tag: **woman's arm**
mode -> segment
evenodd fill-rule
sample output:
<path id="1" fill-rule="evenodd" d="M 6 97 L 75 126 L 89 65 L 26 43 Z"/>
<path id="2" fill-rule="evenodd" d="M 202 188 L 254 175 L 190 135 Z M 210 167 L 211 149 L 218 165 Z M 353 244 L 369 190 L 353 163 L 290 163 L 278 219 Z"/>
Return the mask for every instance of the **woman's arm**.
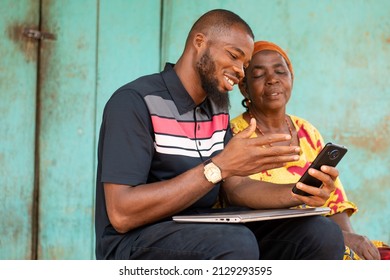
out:
<path id="1" fill-rule="evenodd" d="M 368 260 L 380 260 L 380 254 L 378 250 L 375 246 L 366 236 L 360 235 L 355 233 L 353 229 L 348 215 L 346 211 L 335 214 L 328 217 L 339 225 L 342 230 L 344 237 L 345 245 L 351 248 L 360 258 Z"/>

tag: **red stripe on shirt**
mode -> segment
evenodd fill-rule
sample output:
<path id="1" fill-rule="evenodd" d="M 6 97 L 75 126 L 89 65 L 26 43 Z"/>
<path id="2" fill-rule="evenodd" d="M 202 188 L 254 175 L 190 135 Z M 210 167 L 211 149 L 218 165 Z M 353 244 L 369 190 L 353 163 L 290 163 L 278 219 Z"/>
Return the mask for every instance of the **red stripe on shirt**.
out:
<path id="1" fill-rule="evenodd" d="M 170 119 L 162 118 L 158 116 L 152 116 L 152 121 L 155 133 L 166 134 L 185 137 L 191 138 L 195 138 L 194 129 L 195 123 L 194 121 L 188 122 L 180 122 L 174 119 Z M 211 138 L 215 131 L 220 131 L 226 129 L 228 124 L 228 115 L 226 114 L 219 115 L 213 116 L 213 119 L 209 121 L 199 121 L 196 123 L 197 127 L 196 138 Z"/>

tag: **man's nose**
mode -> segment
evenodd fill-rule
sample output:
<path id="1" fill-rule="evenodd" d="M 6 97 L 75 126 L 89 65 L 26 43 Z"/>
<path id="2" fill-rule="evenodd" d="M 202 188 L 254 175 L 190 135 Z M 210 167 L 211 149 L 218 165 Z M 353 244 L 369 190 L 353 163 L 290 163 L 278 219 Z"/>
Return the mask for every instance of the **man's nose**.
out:
<path id="1" fill-rule="evenodd" d="M 242 65 L 235 65 L 233 69 L 237 78 L 240 80 L 245 76 L 244 66 Z"/>

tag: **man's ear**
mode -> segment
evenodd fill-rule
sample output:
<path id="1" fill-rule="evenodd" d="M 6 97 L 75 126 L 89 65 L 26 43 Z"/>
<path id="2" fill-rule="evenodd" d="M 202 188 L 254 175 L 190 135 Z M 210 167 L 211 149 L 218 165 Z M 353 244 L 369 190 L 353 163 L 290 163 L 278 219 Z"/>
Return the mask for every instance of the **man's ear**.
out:
<path id="1" fill-rule="evenodd" d="M 205 46 L 206 44 L 207 39 L 205 35 L 202 33 L 198 33 L 196 34 L 195 34 L 194 38 L 193 43 L 196 49 L 199 49 Z"/>

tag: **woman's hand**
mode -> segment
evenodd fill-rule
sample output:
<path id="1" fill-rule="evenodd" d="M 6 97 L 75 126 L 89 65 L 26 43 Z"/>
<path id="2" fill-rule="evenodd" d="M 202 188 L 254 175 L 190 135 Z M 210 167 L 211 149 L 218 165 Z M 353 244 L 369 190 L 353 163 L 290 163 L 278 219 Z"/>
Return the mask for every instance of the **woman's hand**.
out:
<path id="1" fill-rule="evenodd" d="M 348 232 L 344 231 L 343 232 L 345 243 L 346 247 L 347 246 L 351 249 L 361 258 L 365 260 L 379 260 L 381 259 L 379 251 L 371 241 L 365 236 L 360 235 L 352 232 Z"/>
<path id="2" fill-rule="evenodd" d="M 335 182 L 339 174 L 338 170 L 334 167 L 324 165 L 321 167 L 321 171 L 311 168 L 308 171 L 311 176 L 320 180 L 324 184 L 319 188 L 307 185 L 303 183 L 299 182 L 296 185 L 297 188 L 312 195 L 310 196 L 303 196 L 296 194 L 292 193 L 294 197 L 298 199 L 307 205 L 319 207 L 324 205 L 329 198 L 332 192 L 336 189 Z"/>

